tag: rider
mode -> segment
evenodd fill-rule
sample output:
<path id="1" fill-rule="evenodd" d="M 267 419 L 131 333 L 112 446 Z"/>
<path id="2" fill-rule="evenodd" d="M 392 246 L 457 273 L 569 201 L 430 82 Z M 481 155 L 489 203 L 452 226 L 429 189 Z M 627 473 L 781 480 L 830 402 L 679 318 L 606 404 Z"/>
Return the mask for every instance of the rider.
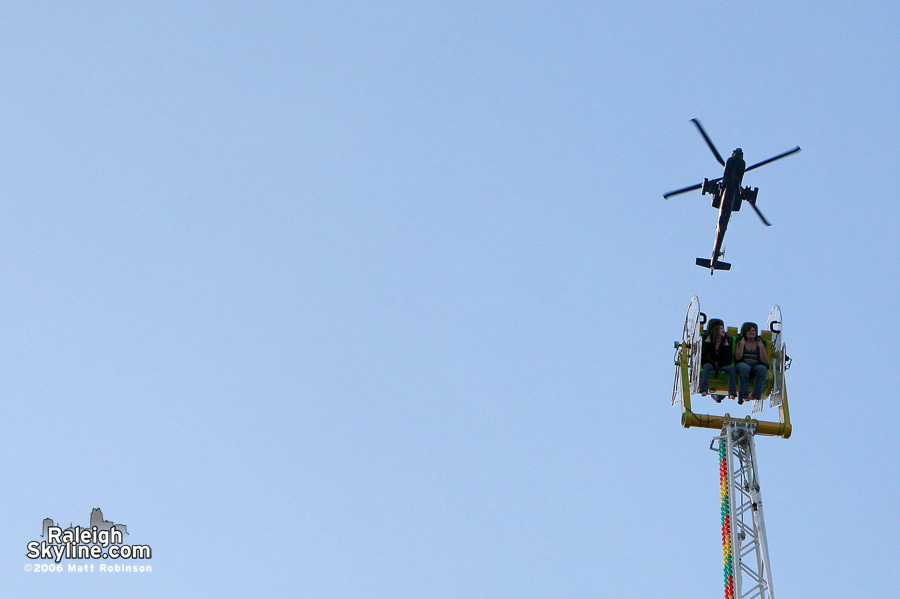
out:
<path id="1" fill-rule="evenodd" d="M 752 399 L 757 400 L 761 399 L 767 376 L 768 357 L 765 349 L 765 345 L 758 335 L 758 327 L 755 323 L 747 322 L 741 328 L 741 340 L 737 343 L 735 351 L 735 362 L 740 385 L 740 395 L 738 401 L 739 405 L 748 399 L 749 379 L 752 371 L 754 377 L 754 383 Z"/>
<path id="2" fill-rule="evenodd" d="M 712 371 L 721 371 L 726 373 L 728 378 L 729 398 L 733 400 L 736 396 L 735 369 L 731 364 L 732 358 L 731 345 L 725 331 L 724 323 L 719 319 L 710 319 L 708 328 L 709 334 L 704 340 L 702 345 L 701 360 L 700 392 L 702 396 L 707 396 L 709 378 Z M 721 396 L 713 395 L 715 402 L 721 402 Z"/>

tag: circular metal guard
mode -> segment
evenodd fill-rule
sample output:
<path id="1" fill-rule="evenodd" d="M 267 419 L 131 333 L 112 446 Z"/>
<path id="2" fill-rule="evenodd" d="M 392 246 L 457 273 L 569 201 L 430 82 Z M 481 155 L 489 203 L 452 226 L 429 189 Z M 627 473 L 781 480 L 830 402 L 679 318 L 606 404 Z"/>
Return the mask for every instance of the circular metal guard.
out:
<path id="1" fill-rule="evenodd" d="M 787 364 L 785 345 L 783 339 L 783 321 L 780 306 L 774 305 L 770 311 L 767 321 L 767 329 L 772 332 L 772 340 L 773 348 L 772 365 L 774 378 L 770 402 L 770 406 L 777 406 L 781 405 L 783 397 L 783 391 L 785 387 L 784 376 Z"/>
<path id="2" fill-rule="evenodd" d="M 702 347 L 701 330 L 701 315 L 699 298 L 695 295 L 691 300 L 687 311 L 683 330 L 682 341 L 683 345 L 689 353 L 688 362 L 688 372 L 690 384 L 690 394 L 699 393 L 700 364 Z"/>
<path id="3" fill-rule="evenodd" d="M 687 311 L 683 327 L 681 342 L 676 348 L 674 359 L 675 373 L 672 392 L 671 406 L 683 401 L 681 362 L 682 352 L 691 350 L 694 333 L 700 318 L 699 298 L 695 295 L 691 300 Z M 689 379 L 691 371 L 691 361 L 692 354 L 688 353 L 689 367 Z"/>

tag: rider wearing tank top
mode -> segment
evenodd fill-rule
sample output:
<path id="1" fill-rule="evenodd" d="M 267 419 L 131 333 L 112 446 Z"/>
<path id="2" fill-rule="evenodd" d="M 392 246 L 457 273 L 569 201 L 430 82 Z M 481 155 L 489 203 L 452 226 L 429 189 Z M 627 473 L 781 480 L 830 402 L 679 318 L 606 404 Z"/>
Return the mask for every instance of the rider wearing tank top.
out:
<path id="1" fill-rule="evenodd" d="M 763 392 L 767 376 L 767 368 L 768 358 L 764 345 L 758 336 L 758 329 L 754 323 L 746 323 L 742 328 L 742 337 L 736 346 L 735 353 L 736 369 L 740 388 L 738 402 L 740 404 L 749 399 L 760 400 Z M 749 380 L 752 373 L 754 380 L 752 397 L 749 392 Z"/>

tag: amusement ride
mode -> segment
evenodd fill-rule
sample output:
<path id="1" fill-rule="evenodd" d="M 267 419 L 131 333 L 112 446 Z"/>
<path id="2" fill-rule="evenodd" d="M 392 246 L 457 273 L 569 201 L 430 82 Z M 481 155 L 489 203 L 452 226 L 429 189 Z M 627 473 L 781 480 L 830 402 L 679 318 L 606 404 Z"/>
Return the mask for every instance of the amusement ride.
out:
<path id="1" fill-rule="evenodd" d="M 701 388 L 703 340 L 720 320 L 710 319 L 700 309 L 699 299 L 694 295 L 689 304 L 680 341 L 675 341 L 675 376 L 670 405 L 681 404 L 681 423 L 684 428 L 696 427 L 714 429 L 721 433 L 710 441 L 710 449 L 718 453 L 724 595 L 725 599 L 774 599 L 771 564 L 767 541 L 755 443 L 756 435 L 789 438 L 792 432 L 785 375 L 791 363 L 785 349 L 781 308 L 776 304 L 770 311 L 764 328 L 760 329 L 759 337 L 765 349 L 766 380 L 761 396 L 751 401 L 751 416 L 714 415 L 695 412 L 691 399 L 692 395 L 709 394 L 718 405 L 730 393 L 727 373 L 718 369 L 710 374 L 707 387 Z M 765 224 L 769 224 L 755 206 L 756 190 L 740 187 L 740 175 L 729 187 L 721 182 L 730 178 L 727 165 L 725 177 L 668 193 L 665 197 L 699 188 L 715 193 L 714 206 L 721 209 L 715 248 L 711 260 L 697 259 L 697 264 L 710 268 L 711 272 L 730 269 L 730 264 L 719 261 L 721 243 L 734 201 L 738 205 L 745 199 L 754 208 Z M 740 339 L 738 327 L 730 326 L 724 330 L 733 353 Z M 799 151 L 799 147 L 744 169 L 742 159 L 738 165 L 741 173 Z M 768 408 L 777 409 L 778 421 L 757 419 L 768 401 Z M 721 164 L 722 160 L 697 119 L 692 119 Z M 739 362 L 732 352 L 732 369 Z M 744 323 L 743 330 L 754 323 Z"/>

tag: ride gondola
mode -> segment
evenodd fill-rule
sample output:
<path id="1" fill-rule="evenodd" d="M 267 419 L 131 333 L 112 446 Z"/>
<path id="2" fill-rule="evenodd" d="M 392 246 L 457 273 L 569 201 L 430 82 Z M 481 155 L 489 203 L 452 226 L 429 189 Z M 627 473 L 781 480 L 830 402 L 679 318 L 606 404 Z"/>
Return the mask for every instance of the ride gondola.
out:
<path id="1" fill-rule="evenodd" d="M 718 416 L 693 413 L 690 396 L 699 394 L 700 384 L 702 341 L 706 333 L 707 316 L 700 309 L 699 299 L 694 295 L 689 305 L 685 319 L 681 340 L 675 342 L 675 377 L 672 394 L 672 405 L 682 403 L 682 424 L 686 429 L 693 426 L 721 429 L 726 420 L 744 420 L 755 424 L 758 434 L 789 437 L 791 432 L 785 377 L 785 373 L 790 366 L 790 359 L 786 353 L 783 337 L 783 324 L 780 306 L 774 305 L 768 316 L 766 326 L 760 333 L 768 355 L 768 376 L 761 399 L 752 401 L 751 415 L 763 412 L 767 398 L 771 408 L 779 408 L 779 423 L 754 420 L 748 416 L 743 419 L 733 417 L 729 414 Z M 709 393 L 719 400 L 728 392 L 727 379 L 725 373 L 714 373 L 709 379 Z M 731 347 L 735 348 L 738 338 L 738 328 L 727 326 L 727 333 L 731 339 Z"/>

